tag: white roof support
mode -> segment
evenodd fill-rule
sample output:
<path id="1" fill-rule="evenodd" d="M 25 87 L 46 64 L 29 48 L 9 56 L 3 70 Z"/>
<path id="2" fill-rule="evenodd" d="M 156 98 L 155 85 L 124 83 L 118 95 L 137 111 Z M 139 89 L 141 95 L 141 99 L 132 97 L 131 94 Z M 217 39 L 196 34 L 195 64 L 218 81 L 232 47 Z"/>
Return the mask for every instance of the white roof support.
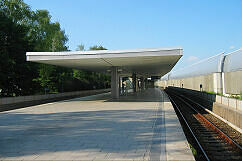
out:
<path id="1" fill-rule="evenodd" d="M 111 72 L 112 67 L 117 67 L 118 74 L 121 75 L 130 76 L 135 73 L 139 76 L 149 77 L 152 76 L 162 76 L 171 70 L 177 62 L 182 56 L 182 48 L 178 47 L 172 48 L 160 48 L 142 49 L 120 50 L 105 50 L 83 51 L 78 51 L 56 52 L 26 52 L 27 61 L 54 65 L 66 67 L 86 70 L 90 71 L 103 72 Z"/>
<path id="2" fill-rule="evenodd" d="M 162 76 L 170 71 L 181 57 L 182 55 L 182 48 L 154 48 L 152 49 L 143 49 L 121 50 L 105 50 L 85 51 L 51 52 L 26 52 L 27 61 L 54 65 L 66 67 L 86 70 L 98 72 L 111 72 L 111 90 L 112 98 L 119 98 L 119 76 L 125 75 L 126 76 L 130 76 L 134 74 L 138 77 Z"/>
<path id="3" fill-rule="evenodd" d="M 111 92 L 112 98 L 116 99 L 119 98 L 119 83 L 118 68 L 116 67 L 112 67 L 111 70 Z"/>

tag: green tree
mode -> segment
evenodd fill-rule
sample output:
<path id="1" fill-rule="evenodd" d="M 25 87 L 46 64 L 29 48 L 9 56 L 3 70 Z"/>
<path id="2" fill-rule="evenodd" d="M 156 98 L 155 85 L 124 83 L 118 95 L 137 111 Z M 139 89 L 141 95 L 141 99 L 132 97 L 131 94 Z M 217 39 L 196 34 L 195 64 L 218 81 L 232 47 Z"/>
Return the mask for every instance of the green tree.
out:
<path id="1" fill-rule="evenodd" d="M 34 34 L 36 43 L 34 51 L 67 51 L 68 47 L 65 45 L 68 40 L 67 36 L 65 34 L 64 30 L 61 30 L 60 25 L 58 22 L 52 23 L 51 20 L 51 16 L 50 16 L 48 11 L 46 10 L 37 10 L 35 14 L 34 15 L 34 19 L 37 23 L 36 27 L 38 32 Z M 35 79 L 34 80 L 38 82 L 42 87 L 42 91 L 47 88 L 52 92 L 61 92 L 65 91 L 64 88 L 64 82 L 67 80 L 71 79 L 72 74 L 72 70 L 66 68 L 49 65 L 44 64 L 40 64 L 42 65 L 39 65 L 39 77 Z"/>
<path id="2" fill-rule="evenodd" d="M 42 10 L 32 11 L 30 7 L 22 0 L 0 0 L 0 96 L 12 96 L 25 95 L 44 92 L 44 88 L 49 88 L 51 92 L 59 92 L 84 89 L 103 88 L 109 86 L 110 78 L 108 75 L 93 72 L 74 70 L 50 65 L 27 62 L 25 54 L 28 51 L 66 51 L 69 49 L 66 45 L 68 38 L 58 22 L 51 22 L 51 16 L 47 10 Z M 101 46 L 94 46 L 90 47 L 90 50 L 105 50 L 107 49 Z M 78 50 L 84 50 L 84 45 L 78 46 Z"/>
<path id="3" fill-rule="evenodd" d="M 110 87 L 110 76 L 106 74 L 94 72 L 88 71 L 79 70 L 73 69 L 73 75 L 74 79 L 78 80 L 79 84 L 81 84 L 81 89 L 97 89 L 106 88 Z M 89 46 L 89 50 L 107 50 L 107 49 L 100 45 L 100 46 L 95 45 L 90 47 Z M 80 50 L 84 50 L 84 45 L 80 44 L 82 45 L 78 45 L 77 49 Z"/>
<path id="4" fill-rule="evenodd" d="M 111 86 L 110 82 L 111 78 L 110 75 L 102 73 L 92 72 L 90 72 L 89 75 L 89 79 L 91 84 L 93 84 L 93 87 L 96 88 L 100 89 L 101 88 L 107 88 Z M 107 48 L 106 48 L 101 45 L 98 46 L 96 45 L 89 47 L 89 50 L 107 50 Z"/>
<path id="5" fill-rule="evenodd" d="M 106 48 L 100 45 L 99 46 L 95 45 L 90 47 L 89 46 L 89 50 L 108 50 Z"/>
<path id="6" fill-rule="evenodd" d="M 32 22 L 33 13 L 34 13 L 27 4 L 22 1 L 24 0 L 1 0 L 0 3 L 0 10 L 2 10 L 5 14 L 6 15 L 12 19 L 13 23 L 16 23 L 22 25 L 31 25 L 33 21 Z"/>
<path id="7" fill-rule="evenodd" d="M 78 88 L 79 90 L 82 89 L 92 89 L 92 86 L 91 85 L 88 76 L 89 78 L 89 73 L 88 71 L 73 69 L 73 83 L 79 84 Z M 85 50 L 85 46 L 83 44 L 79 44 L 81 45 L 78 45 L 76 51 L 83 51 Z"/>
<path id="8" fill-rule="evenodd" d="M 24 95 L 32 93 L 36 88 L 34 87 L 39 87 L 31 80 L 37 75 L 36 69 L 36 65 L 30 62 L 26 63 L 25 56 L 26 51 L 33 49 L 33 44 L 29 40 L 27 35 L 28 33 L 28 28 L 22 25 L 17 23 L 13 20 L 11 16 L 7 16 L 3 10 L 0 10 L 0 82 L 1 96 L 13 96 Z"/>
<path id="9" fill-rule="evenodd" d="M 42 10 L 32 11 L 28 5 L 23 2 L 23 0 L 0 0 L 0 7 L 1 14 L 0 25 L 0 31 L 1 37 L 0 52 L 1 61 L 0 88 L 2 95 L 10 96 L 19 95 L 32 94 L 36 92 L 38 93 L 44 90 L 42 89 L 52 87 L 51 92 L 58 92 L 63 90 L 63 82 L 71 77 L 72 77 L 72 70 L 70 69 L 47 65 L 31 63 L 26 61 L 25 53 L 28 51 L 65 51 L 69 48 L 65 45 L 68 39 L 64 31 L 60 28 L 60 24 L 57 22 L 52 23 L 50 13 L 46 10 Z"/>
<path id="10" fill-rule="evenodd" d="M 68 40 L 67 36 L 65 34 L 64 29 L 63 31 L 60 27 L 60 25 L 58 22 L 52 23 L 51 20 L 51 16 L 50 16 L 48 11 L 46 10 L 37 10 L 34 15 L 33 17 L 35 22 L 34 28 L 36 28 L 37 32 L 31 34 L 35 37 L 36 44 L 35 47 L 35 51 L 67 51 L 68 47 L 67 48 L 66 44 Z"/>
<path id="11" fill-rule="evenodd" d="M 84 45 L 82 44 L 80 45 L 78 45 L 76 51 L 84 51 L 85 49 Z"/>

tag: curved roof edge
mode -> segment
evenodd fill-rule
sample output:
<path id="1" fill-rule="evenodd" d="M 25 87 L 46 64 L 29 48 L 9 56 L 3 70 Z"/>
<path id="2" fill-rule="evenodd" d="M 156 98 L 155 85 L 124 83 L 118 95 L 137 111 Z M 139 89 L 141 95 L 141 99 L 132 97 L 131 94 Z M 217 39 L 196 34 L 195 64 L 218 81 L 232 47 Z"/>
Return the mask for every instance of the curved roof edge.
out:
<path id="1" fill-rule="evenodd" d="M 99 50 L 81 51 L 70 51 L 52 52 L 27 52 L 26 54 L 27 56 L 34 55 L 67 55 L 65 54 L 72 55 L 79 55 L 79 54 L 83 55 L 87 55 L 91 54 L 94 55 L 111 54 L 115 54 L 132 53 L 138 53 L 153 52 L 166 51 L 179 50 L 183 50 L 182 47 L 178 46 L 179 47 L 174 47 L 156 48 L 148 48 L 134 49 L 130 49 L 112 50 Z M 182 55 L 182 52 L 180 52 L 180 55 Z"/>
<path id="2" fill-rule="evenodd" d="M 177 62 L 182 56 L 183 50 L 181 47 L 170 47 L 168 48 L 159 48 L 139 49 L 117 50 L 105 50 L 83 51 L 78 51 L 56 52 L 26 52 L 27 61 L 54 65 L 85 70 L 91 71 L 102 72 L 108 72 L 110 68 L 114 66 L 119 68 L 122 75 L 136 73 L 140 75 L 151 76 L 161 76 L 165 74 L 171 70 Z"/>

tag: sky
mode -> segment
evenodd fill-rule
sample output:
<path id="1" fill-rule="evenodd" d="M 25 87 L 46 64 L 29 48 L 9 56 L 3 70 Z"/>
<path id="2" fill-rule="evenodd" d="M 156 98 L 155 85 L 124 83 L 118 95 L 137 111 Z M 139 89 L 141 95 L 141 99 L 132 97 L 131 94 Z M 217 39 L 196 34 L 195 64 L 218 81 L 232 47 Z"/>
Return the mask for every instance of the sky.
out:
<path id="1" fill-rule="evenodd" d="M 174 68 L 178 69 L 222 52 L 229 53 L 242 47 L 242 0 L 25 0 L 24 2 L 30 5 L 32 10 L 45 9 L 49 11 L 53 22 L 58 21 L 61 25 L 69 39 L 68 44 L 70 50 L 76 50 L 77 45 L 83 44 L 87 50 L 92 45 L 101 45 L 111 50 L 120 49 L 150 48 L 169 47 L 174 47 L 178 46 L 183 48 L 183 56 Z"/>

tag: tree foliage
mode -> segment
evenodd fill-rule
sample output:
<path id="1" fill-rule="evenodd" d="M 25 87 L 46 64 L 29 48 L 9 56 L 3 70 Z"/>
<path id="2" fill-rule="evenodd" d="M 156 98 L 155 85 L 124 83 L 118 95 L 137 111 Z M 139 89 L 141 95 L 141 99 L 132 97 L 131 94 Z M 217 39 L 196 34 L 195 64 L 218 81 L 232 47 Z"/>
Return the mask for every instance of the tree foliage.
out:
<path id="1" fill-rule="evenodd" d="M 103 88 L 108 86 L 109 79 L 107 75 L 91 72 L 81 71 L 43 64 L 39 64 L 28 62 L 26 62 L 26 52 L 31 51 L 66 51 L 69 49 L 66 45 L 68 38 L 63 29 L 61 29 L 59 22 L 51 22 L 51 16 L 47 10 L 40 10 L 32 11 L 30 7 L 22 0 L 1 0 L 0 3 L 0 96 L 11 96 L 26 95 L 38 93 L 43 93 L 44 89 L 48 88 L 50 92 L 59 92 L 77 90 L 99 88 Z M 92 50 L 105 50 L 105 48 L 101 46 L 94 46 L 89 48 Z M 84 50 L 84 46 L 80 45 L 78 50 Z M 102 83 L 106 81 L 108 84 Z"/>
<path id="2" fill-rule="evenodd" d="M 108 50 L 106 48 L 100 45 L 99 46 L 95 45 L 90 47 L 89 46 L 89 50 Z"/>
<path id="3" fill-rule="evenodd" d="M 73 69 L 73 77 L 79 81 L 80 81 L 80 84 L 85 85 L 81 88 L 92 89 L 94 89 L 107 88 L 111 86 L 110 82 L 110 78 L 111 79 L 109 75 L 101 73 L 86 71 L 79 70 Z M 89 50 L 107 50 L 107 49 L 100 45 L 100 46 L 95 45 L 90 47 L 89 46 Z M 85 48 L 83 44 L 79 45 L 78 46 L 77 50 L 84 50 Z"/>
<path id="4" fill-rule="evenodd" d="M 81 45 L 78 45 L 76 51 L 84 51 L 85 49 L 84 45 L 83 44 L 79 44 Z"/>
<path id="5" fill-rule="evenodd" d="M 37 74 L 36 69 L 36 65 L 32 63 L 26 63 L 25 59 L 25 55 L 26 51 L 33 49 L 33 45 L 28 36 L 28 29 L 27 27 L 14 22 L 13 18 L 10 15 L 9 17 L 0 9 L 0 85 L 1 95 L 5 96 L 24 95 L 32 93 L 38 86 L 33 82 L 32 83 L 32 78 L 36 77 Z"/>

